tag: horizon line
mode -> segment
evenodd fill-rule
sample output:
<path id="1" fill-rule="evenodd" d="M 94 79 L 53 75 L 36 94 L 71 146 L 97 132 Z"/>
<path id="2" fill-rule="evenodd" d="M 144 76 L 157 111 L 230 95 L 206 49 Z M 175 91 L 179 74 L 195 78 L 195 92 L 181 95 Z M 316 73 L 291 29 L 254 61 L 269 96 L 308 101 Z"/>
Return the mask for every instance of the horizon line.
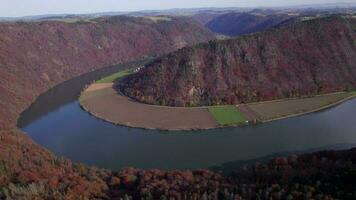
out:
<path id="1" fill-rule="evenodd" d="M 53 16 L 60 15 L 73 15 L 77 16 L 82 15 L 90 15 L 110 13 L 122 13 L 123 15 L 133 13 L 156 12 L 160 12 L 178 10 L 191 10 L 195 9 L 200 10 L 198 9 L 204 10 L 215 9 L 219 10 L 220 9 L 227 9 L 225 10 L 232 9 L 289 9 L 287 8 L 303 9 L 303 8 L 297 8 L 300 7 L 304 7 L 304 10 L 305 9 L 318 8 L 318 6 L 322 6 L 335 5 L 334 9 L 335 8 L 338 8 L 337 5 L 347 4 L 351 4 L 353 6 L 349 8 L 356 8 L 356 2 L 338 2 L 334 3 L 330 3 L 308 4 L 296 4 L 285 6 L 226 6 L 218 7 L 220 6 L 202 7 L 175 7 L 164 9 L 147 9 L 143 10 L 137 9 L 139 10 L 126 10 L 108 11 L 88 12 L 68 13 L 64 12 L 62 13 L 58 12 L 38 14 L 18 16 L 10 17 L 12 16 L 0 16 L 0 18 L 7 19 L 25 18 L 36 17 L 46 16 L 53 15 Z"/>

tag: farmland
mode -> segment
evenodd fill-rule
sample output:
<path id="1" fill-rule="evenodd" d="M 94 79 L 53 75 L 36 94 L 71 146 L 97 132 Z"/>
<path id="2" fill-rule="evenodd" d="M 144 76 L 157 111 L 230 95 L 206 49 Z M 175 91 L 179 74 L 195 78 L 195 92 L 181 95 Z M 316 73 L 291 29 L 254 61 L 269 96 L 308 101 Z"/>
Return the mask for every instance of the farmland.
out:
<path id="1" fill-rule="evenodd" d="M 323 109 L 328 108 L 351 98 L 355 96 L 356 94 L 355 92 L 339 92 L 337 93 L 320 95 L 308 98 L 286 99 L 274 101 L 255 103 L 248 104 L 249 108 L 255 112 L 261 117 L 260 121 L 269 121 L 282 118 L 289 117 L 317 111 Z"/>
<path id="2" fill-rule="evenodd" d="M 215 128 L 219 126 L 206 108 L 184 108 L 166 107 L 144 104 L 132 101 L 128 98 L 117 93 L 113 86 L 98 90 L 92 91 L 85 90 L 82 94 L 79 100 L 82 107 L 93 115 L 106 121 L 116 124 L 118 124 L 130 127 L 138 127 L 148 129 L 171 130 L 182 130 L 205 129 Z"/>
<path id="3" fill-rule="evenodd" d="M 241 113 L 237 110 L 235 106 L 228 105 L 226 106 L 217 106 L 209 107 L 208 109 L 209 111 L 221 126 L 223 126 L 239 124 L 245 123 L 247 120 L 247 118 Z"/>
<path id="4" fill-rule="evenodd" d="M 301 98 L 289 98 L 270 101 L 263 101 L 255 103 L 232 105 L 204 106 L 200 107 L 175 107 L 151 105 L 133 101 L 125 96 L 118 94 L 117 90 L 120 85 L 116 82 L 135 72 L 131 69 L 120 71 L 109 76 L 105 77 L 91 85 L 82 93 L 79 100 L 83 108 L 95 116 L 110 122 L 131 127 L 137 127 L 149 129 L 172 130 L 184 130 L 207 129 L 222 127 L 248 124 L 260 122 L 267 122 L 284 118 L 292 117 L 317 111 L 331 107 L 356 96 L 356 92 L 342 92 L 332 93 Z M 140 112 L 140 117 L 136 114 Z"/>

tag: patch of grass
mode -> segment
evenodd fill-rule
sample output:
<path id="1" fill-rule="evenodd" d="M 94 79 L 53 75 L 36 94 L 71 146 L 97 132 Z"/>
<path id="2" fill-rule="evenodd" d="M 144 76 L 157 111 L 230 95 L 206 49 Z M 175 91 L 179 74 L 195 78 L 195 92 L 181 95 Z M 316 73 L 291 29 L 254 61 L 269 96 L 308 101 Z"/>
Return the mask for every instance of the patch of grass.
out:
<path id="1" fill-rule="evenodd" d="M 120 71 L 109 76 L 105 77 L 104 78 L 97 81 L 95 82 L 98 83 L 112 83 L 119 80 L 124 77 L 133 73 L 134 72 L 130 69 L 125 70 L 121 71 Z"/>
<path id="2" fill-rule="evenodd" d="M 219 124 L 223 126 L 228 125 L 234 125 L 244 123 L 247 121 L 246 117 L 235 108 L 237 107 L 230 105 L 226 106 L 213 106 L 208 108 L 209 111 L 217 121 Z"/>

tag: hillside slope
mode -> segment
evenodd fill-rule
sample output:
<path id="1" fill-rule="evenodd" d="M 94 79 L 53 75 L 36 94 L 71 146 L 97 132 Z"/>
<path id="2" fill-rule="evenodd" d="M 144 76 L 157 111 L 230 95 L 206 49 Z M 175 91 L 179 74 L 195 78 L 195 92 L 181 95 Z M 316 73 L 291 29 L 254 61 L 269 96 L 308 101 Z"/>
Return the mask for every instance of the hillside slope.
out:
<path id="1" fill-rule="evenodd" d="M 20 113 L 30 105 L 40 93 L 61 82 L 83 73 L 114 64 L 162 54 L 175 50 L 184 46 L 206 41 L 214 38 L 213 34 L 203 27 L 187 18 L 165 18 L 164 20 L 126 17 L 109 17 L 90 20 L 66 21 L 16 22 L 0 22 L 0 199 L 25 199 L 95 199 L 94 197 L 104 198 L 108 188 L 106 182 L 110 171 L 87 167 L 56 156 L 36 144 L 25 134 L 16 128 L 16 121 Z"/>
<path id="2" fill-rule="evenodd" d="M 83 73 L 116 63 L 120 63 L 148 56 L 155 56 L 175 50 L 184 46 L 206 41 L 215 38 L 208 30 L 187 18 L 169 18 L 160 20 L 145 18 L 137 18 L 121 16 L 82 21 L 52 21 L 30 22 L 0 22 L 0 116 L 6 116 L 0 118 L 0 128 L 16 122 L 16 116 L 33 101 L 36 96 L 50 87 L 62 81 Z"/>
<path id="3" fill-rule="evenodd" d="M 214 32 L 230 36 L 234 36 L 262 31 L 275 26 L 287 20 L 293 18 L 286 14 L 272 14 L 270 15 L 266 14 L 242 13 L 228 13 L 217 17 L 208 22 L 205 26 L 210 30 Z"/>
<path id="4" fill-rule="evenodd" d="M 223 41 L 213 41 L 208 43 L 182 49 L 156 60 L 138 73 L 128 77 L 122 84 L 122 91 L 129 96 L 145 103 L 175 106 L 189 106 L 227 104 L 233 104 L 276 99 L 288 97 L 296 97 L 333 92 L 356 88 L 356 19 L 349 17 L 329 17 L 307 21 L 294 23 L 272 30 L 256 34 Z"/>

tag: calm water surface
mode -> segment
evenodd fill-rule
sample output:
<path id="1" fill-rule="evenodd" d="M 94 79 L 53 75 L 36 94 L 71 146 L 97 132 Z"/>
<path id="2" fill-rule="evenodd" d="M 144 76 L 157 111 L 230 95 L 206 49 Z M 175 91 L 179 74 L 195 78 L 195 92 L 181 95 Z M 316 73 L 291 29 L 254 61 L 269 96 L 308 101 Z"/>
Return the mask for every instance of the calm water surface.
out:
<path id="1" fill-rule="evenodd" d="M 208 168 L 227 171 L 240 165 L 257 161 L 263 161 L 275 155 L 286 155 L 325 149 L 340 149 L 354 147 L 356 143 L 356 98 L 333 108 L 319 112 L 298 117 L 242 128 L 228 128 L 202 131 L 178 132 L 171 132 L 136 129 L 113 125 L 91 116 L 80 108 L 77 98 L 81 89 L 86 84 L 129 65 L 125 64 L 89 73 L 59 85 L 41 96 L 37 100 L 28 110 L 23 113 L 18 123 L 20 127 L 32 137 L 34 141 L 50 150 L 58 155 L 64 156 L 73 160 L 95 166 L 117 170 L 123 167 L 130 166 L 144 169 L 148 168 L 171 169 L 185 169 Z M 131 64 L 140 66 L 141 62 Z"/>

